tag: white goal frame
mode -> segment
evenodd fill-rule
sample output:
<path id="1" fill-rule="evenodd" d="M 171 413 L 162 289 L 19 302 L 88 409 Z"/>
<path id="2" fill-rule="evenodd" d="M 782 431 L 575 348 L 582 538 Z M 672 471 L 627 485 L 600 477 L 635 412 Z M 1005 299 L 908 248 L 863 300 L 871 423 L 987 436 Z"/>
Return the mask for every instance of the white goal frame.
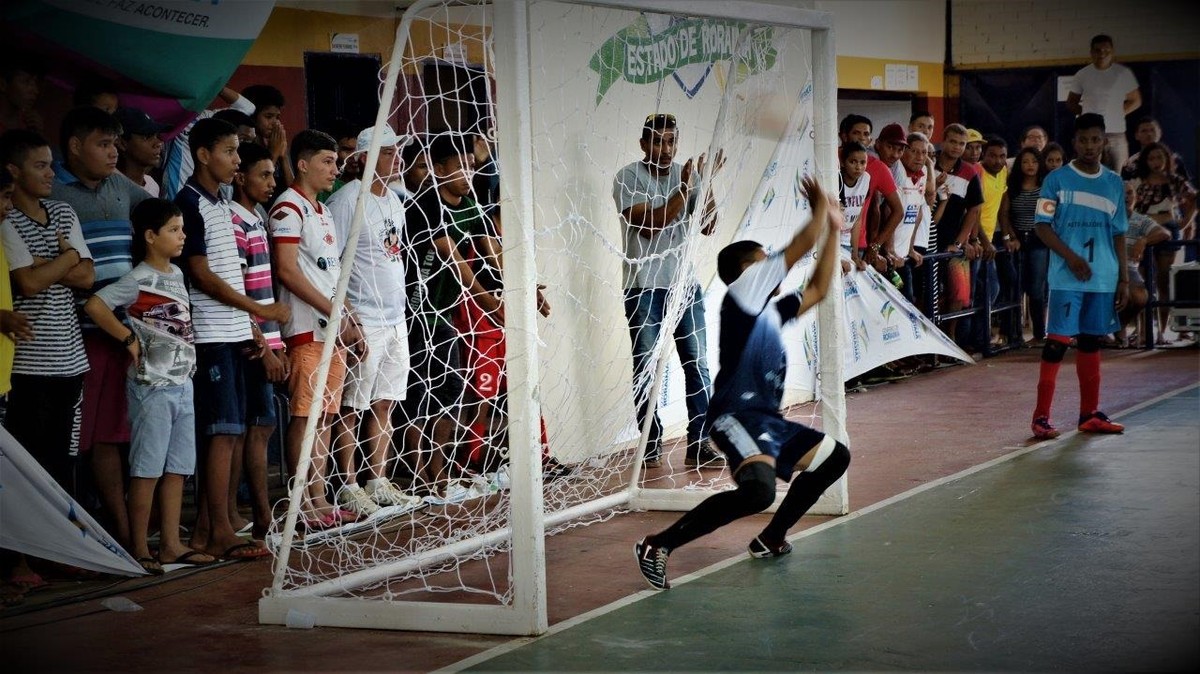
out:
<path id="1" fill-rule="evenodd" d="M 532 127 L 530 69 L 529 0 L 493 0 L 493 25 L 499 154 L 505 158 L 501 197 L 505 228 L 503 276 L 509 353 L 527 356 L 507 359 L 512 527 L 444 546 L 415 558 L 402 559 L 301 588 L 285 589 L 282 584 L 294 540 L 302 480 L 293 479 L 291 502 L 274 568 L 274 581 L 258 603 L 261 624 L 287 624 L 289 612 L 301 612 L 317 626 L 534 636 L 548 631 L 544 535 L 547 527 L 618 507 L 653 510 L 687 510 L 712 492 L 640 488 L 640 460 L 627 490 L 548 515 L 544 513 L 539 433 L 538 361 L 536 331 Z M 679 0 L 555 0 L 562 2 L 618 9 L 713 18 L 729 18 L 810 31 L 816 169 L 825 189 L 836 190 L 836 63 L 832 16 L 827 12 L 757 2 L 701 3 Z M 377 601 L 329 595 L 443 561 L 510 538 L 511 604 L 503 605 L 418 601 Z M 820 349 L 819 402 L 824 433 L 847 443 L 841 347 Z M 413 18 L 443 0 L 419 0 L 407 9 L 399 24 L 375 124 L 377 129 L 388 122 Z M 842 282 L 836 273 L 827 296 L 819 306 L 818 329 L 821 344 L 842 345 Z M 813 514 L 844 514 L 849 511 L 845 476 L 818 503 Z M 322 394 L 317 391 L 296 474 L 306 475 Z M 353 261 L 367 190 L 361 191 L 343 259 Z M 335 314 L 326 329 L 325 352 L 316 380 L 323 383 L 341 317 Z M 376 133 L 367 154 L 362 181 L 370 183 L 382 134 Z M 341 307 L 352 263 L 343 264 L 333 306 Z"/>

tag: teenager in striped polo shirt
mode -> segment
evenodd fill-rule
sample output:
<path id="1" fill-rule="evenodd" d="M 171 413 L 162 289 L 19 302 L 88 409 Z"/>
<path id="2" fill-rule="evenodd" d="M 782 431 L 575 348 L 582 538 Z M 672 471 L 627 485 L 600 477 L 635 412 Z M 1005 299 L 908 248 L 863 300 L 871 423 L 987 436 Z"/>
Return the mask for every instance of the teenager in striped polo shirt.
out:
<path id="1" fill-rule="evenodd" d="M 239 163 L 236 127 L 218 119 L 204 119 L 196 124 L 191 133 L 191 150 L 196 169 L 174 200 L 183 214 L 186 238 L 181 265 L 188 276 L 197 354 L 197 372 L 194 382 L 198 431 L 203 439 L 198 449 L 198 475 L 203 477 L 196 530 L 191 542 L 192 548 L 226 559 L 247 559 L 269 555 L 265 547 L 241 541 L 229 520 L 230 467 L 234 450 L 246 428 L 245 349 L 253 349 L 255 325 L 250 316 L 286 321 L 291 311 L 283 304 L 262 305 L 246 293 L 229 202 L 220 195 L 220 185 L 232 182 Z"/>
<path id="2" fill-rule="evenodd" d="M 244 531 L 247 524 L 237 510 L 236 495 L 243 467 L 251 493 L 253 516 L 252 537 L 257 540 L 264 539 L 270 520 L 270 507 L 267 489 L 267 447 L 277 425 L 273 383 L 287 381 L 290 367 L 278 322 L 259 317 L 257 321 L 259 348 L 246 364 L 244 375 L 247 432 L 242 445 L 235 448 L 230 483 L 229 515 L 235 529 Z M 268 306 L 275 302 L 270 250 L 265 223 L 266 215 L 263 204 L 268 202 L 275 190 L 275 167 L 266 148 L 254 143 L 239 143 L 238 152 L 241 162 L 233 182 L 234 200 L 230 203 L 239 255 L 242 259 L 246 295 Z"/>

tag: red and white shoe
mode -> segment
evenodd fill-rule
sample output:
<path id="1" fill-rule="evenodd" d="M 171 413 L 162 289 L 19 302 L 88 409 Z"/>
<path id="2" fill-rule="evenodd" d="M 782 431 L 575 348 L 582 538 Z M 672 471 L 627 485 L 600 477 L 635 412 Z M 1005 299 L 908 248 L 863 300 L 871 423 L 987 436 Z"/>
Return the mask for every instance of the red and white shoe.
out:
<path id="1" fill-rule="evenodd" d="M 1124 425 L 1111 421 L 1102 411 L 1095 411 L 1088 415 L 1081 415 L 1079 419 L 1078 430 L 1081 432 L 1107 434 L 1119 434 L 1124 432 Z"/>

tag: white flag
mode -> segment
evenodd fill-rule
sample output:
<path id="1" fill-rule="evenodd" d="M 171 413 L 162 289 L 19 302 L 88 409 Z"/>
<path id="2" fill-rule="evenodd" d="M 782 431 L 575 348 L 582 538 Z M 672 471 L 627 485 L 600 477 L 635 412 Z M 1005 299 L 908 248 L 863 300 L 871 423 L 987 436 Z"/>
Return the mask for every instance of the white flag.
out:
<path id="1" fill-rule="evenodd" d="M 144 569 L 71 497 L 5 429 L 0 428 L 0 547 L 40 558 L 99 572 L 130 576 L 146 575 Z"/>

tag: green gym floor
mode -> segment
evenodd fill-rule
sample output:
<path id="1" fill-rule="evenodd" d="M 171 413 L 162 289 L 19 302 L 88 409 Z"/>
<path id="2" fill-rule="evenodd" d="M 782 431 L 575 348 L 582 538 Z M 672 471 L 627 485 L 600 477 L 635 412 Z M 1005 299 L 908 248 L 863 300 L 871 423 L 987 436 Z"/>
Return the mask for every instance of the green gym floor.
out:
<path id="1" fill-rule="evenodd" d="M 671 591 L 650 592 L 635 568 L 631 546 L 642 534 L 663 528 L 677 513 L 631 513 L 547 539 L 549 634 L 533 639 L 472 635 L 319 628 L 307 631 L 257 623 L 256 601 L 271 577 L 267 563 L 229 564 L 155 581 L 89 582 L 54 587 L 58 598 L 0 614 L 0 659 L 6 671 L 660 671 L 879 671 L 1194 671 L 1200 658 L 1200 352 L 1194 346 L 1153 351 L 1105 351 L 1102 403 L 1128 429 L 1123 436 L 1084 436 L 1071 432 L 1052 442 L 1030 440 L 1028 422 L 1037 374 L 1037 351 L 1010 352 L 969 366 L 947 368 L 847 395 L 853 461 L 849 471 L 850 516 L 804 518 L 793 535 L 794 554 L 775 560 L 751 560 L 744 546 L 766 521 L 763 515 L 747 518 L 675 552 L 670 561 Z M 1060 374 L 1054 418 L 1067 429 L 1079 403 L 1073 365 L 1068 361 Z M 117 614 L 99 607 L 99 597 L 116 593 L 139 603 L 143 611 Z"/>

